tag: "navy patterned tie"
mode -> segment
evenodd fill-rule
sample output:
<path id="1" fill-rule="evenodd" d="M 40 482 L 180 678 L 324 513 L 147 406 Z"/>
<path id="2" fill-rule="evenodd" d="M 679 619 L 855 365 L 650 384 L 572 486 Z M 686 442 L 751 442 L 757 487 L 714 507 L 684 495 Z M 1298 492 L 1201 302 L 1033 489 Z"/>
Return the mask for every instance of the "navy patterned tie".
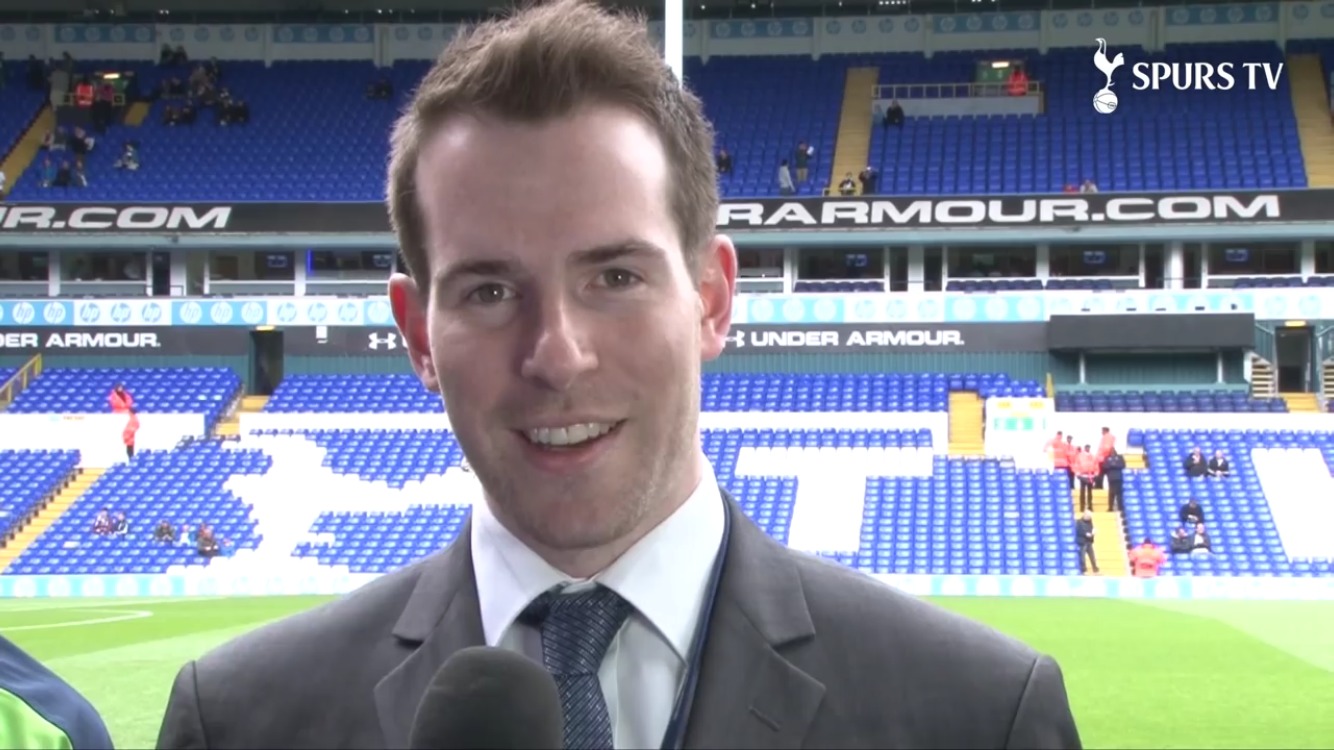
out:
<path id="1" fill-rule="evenodd" d="M 612 723 L 598 676 L 598 671 L 608 648 L 634 607 L 611 590 L 600 585 L 591 590 L 574 594 L 544 593 L 524 612 L 523 621 L 540 628 L 545 666 L 555 679 L 562 704 L 564 719 L 564 746 L 566 750 L 612 750 L 614 746 Z"/>

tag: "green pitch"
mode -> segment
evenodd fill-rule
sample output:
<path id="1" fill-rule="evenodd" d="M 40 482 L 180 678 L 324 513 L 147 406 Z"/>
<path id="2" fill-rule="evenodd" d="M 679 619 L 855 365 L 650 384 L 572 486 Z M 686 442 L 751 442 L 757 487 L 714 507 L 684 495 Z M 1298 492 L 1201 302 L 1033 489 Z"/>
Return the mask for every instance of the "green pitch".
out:
<path id="1" fill-rule="evenodd" d="M 1005 631 L 1060 659 L 1086 748 L 1330 748 L 1334 740 L 1334 602 L 1210 602 L 1156 603 L 1086 599 L 942 599 L 940 603 Z M 152 747 L 171 681 L 181 663 L 248 629 L 325 601 L 317 597 L 158 600 L 0 600 L 0 631 L 45 662 L 84 693 L 101 710 L 120 748 Z"/>

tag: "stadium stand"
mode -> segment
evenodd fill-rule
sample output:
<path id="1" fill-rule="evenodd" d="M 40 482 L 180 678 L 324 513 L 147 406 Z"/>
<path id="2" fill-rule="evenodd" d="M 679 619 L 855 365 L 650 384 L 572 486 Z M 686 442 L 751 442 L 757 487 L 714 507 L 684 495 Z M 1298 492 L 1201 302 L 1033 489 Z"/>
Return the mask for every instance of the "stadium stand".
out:
<path id="1" fill-rule="evenodd" d="M 112 467 L 7 569 L 4 574 L 71 574 L 162 573 L 174 566 L 202 566 L 208 561 L 187 544 L 168 545 L 153 539 L 153 525 L 163 520 L 193 528 L 202 522 L 212 525 L 218 538 L 229 540 L 235 549 L 252 549 L 259 544 L 249 512 L 225 486 L 235 477 L 266 470 L 271 460 L 260 451 L 228 450 L 223 441 L 204 440 L 169 451 L 142 451 L 133 462 Z M 93 520 L 102 509 L 126 514 L 130 527 L 124 536 L 102 536 L 92 533 Z"/>
<path id="2" fill-rule="evenodd" d="M 962 83 L 972 80 L 978 58 L 1009 54 L 1026 59 L 1033 78 L 1044 86 L 1045 110 L 1041 116 L 909 117 L 901 128 L 872 128 L 869 161 L 881 171 L 880 193 L 913 194 L 1057 192 L 1065 185 L 1092 178 L 1102 190 L 1152 190 L 1305 187 L 1307 181 L 1286 77 L 1277 91 L 1141 93 L 1134 106 L 1112 118 L 1087 118 L 1089 96 L 1105 83 L 1082 49 L 938 53 L 929 59 L 919 54 L 792 56 L 689 58 L 684 75 L 699 92 L 716 127 L 719 141 L 733 156 L 734 171 L 720 180 L 726 197 L 777 195 L 777 167 L 804 141 L 815 149 L 809 181 L 798 186 L 798 195 L 821 195 L 830 184 L 846 75 L 849 67 L 878 66 L 880 84 Z M 14 200 L 131 200 L 364 201 L 381 199 L 385 172 L 384 153 L 364 144 L 382 142 L 404 97 L 427 70 L 424 61 L 401 61 L 378 71 L 369 61 L 277 62 L 228 62 L 220 85 L 250 105 L 253 119 L 247 124 L 218 128 L 208 111 L 193 125 L 165 125 L 164 110 L 180 100 L 158 100 L 142 126 L 113 128 L 87 158 L 88 187 L 60 192 L 42 187 L 39 163 L 11 178 Z M 1283 61 L 1283 49 L 1271 42 L 1171 45 L 1161 54 L 1133 50 L 1136 61 Z M 19 98 L 0 122 L 0 143 L 14 127 L 20 133 L 41 103 Z M 169 78 L 187 78 L 190 68 L 134 67 L 146 92 Z M 141 166 L 136 172 L 113 168 L 122 142 L 133 139 L 140 144 Z M 364 86 L 380 75 L 387 75 L 397 94 L 387 100 L 366 100 Z M 764 79 L 783 80 L 781 91 L 753 83 Z"/>
<path id="3" fill-rule="evenodd" d="M 1089 98 L 1106 83 L 1100 72 L 1088 62 L 1088 49 L 1056 49 L 1043 56 L 1028 50 L 988 51 L 992 58 L 1023 57 L 1033 80 L 1043 84 L 1045 113 L 1039 116 L 908 118 L 902 128 L 878 128 L 872 131 L 872 163 L 880 169 L 882 193 L 898 194 L 1003 193 L 1053 192 L 1091 178 L 1102 191 L 1306 187 L 1307 181 L 1286 77 L 1277 91 L 1187 92 L 1137 92 L 1135 105 L 1107 118 L 1088 118 Z M 972 80 L 978 54 L 942 51 L 928 60 L 916 55 L 899 55 L 881 64 L 880 84 L 958 83 Z M 1135 60 L 1152 62 L 1250 60 L 1283 63 L 1284 51 L 1275 43 L 1171 44 L 1162 54 L 1131 50 Z"/>
<path id="4" fill-rule="evenodd" d="M 1129 445 L 1144 448 L 1149 469 L 1128 474 L 1126 489 L 1126 525 L 1132 542 L 1148 537 L 1164 545 L 1173 531 L 1181 525 L 1178 510 L 1190 497 L 1198 500 L 1205 514 L 1205 524 L 1212 541 L 1212 553 L 1204 558 L 1173 554 L 1163 574 L 1190 574 L 1309 576 L 1334 574 L 1334 539 L 1328 532 L 1334 519 L 1334 505 L 1327 501 L 1334 493 L 1330 467 L 1334 462 L 1334 433 L 1279 431 L 1131 431 Z M 1183 459 L 1196 446 L 1207 456 L 1220 449 L 1232 464 L 1230 477 L 1186 478 L 1183 468 Z"/>
<path id="5" fill-rule="evenodd" d="M 16 413 L 102 413 L 108 410 L 108 395 L 114 384 L 121 382 L 134 395 L 136 410 L 145 413 L 201 413 L 206 415 L 206 425 L 214 424 L 239 393 L 241 382 L 239 376 L 229 368 L 189 367 L 131 369 L 107 368 L 49 368 L 15 399 L 9 410 Z"/>
<path id="6" fill-rule="evenodd" d="M 0 454 L 0 500 L 0 539 L 8 539 L 14 532 L 17 526 L 29 517 L 47 497 L 57 490 L 76 468 L 79 458 L 78 451 L 20 451 L 2 450 Z"/>
<path id="7" fill-rule="evenodd" d="M 1096 412 L 1138 412 L 1163 413 L 1186 412 L 1244 413 L 1286 413 L 1289 409 L 1284 399 L 1254 398 L 1247 392 L 1212 390 L 1188 391 L 1134 391 L 1109 390 L 1100 392 L 1080 393 L 1058 392 L 1054 398 L 1057 411 Z"/>

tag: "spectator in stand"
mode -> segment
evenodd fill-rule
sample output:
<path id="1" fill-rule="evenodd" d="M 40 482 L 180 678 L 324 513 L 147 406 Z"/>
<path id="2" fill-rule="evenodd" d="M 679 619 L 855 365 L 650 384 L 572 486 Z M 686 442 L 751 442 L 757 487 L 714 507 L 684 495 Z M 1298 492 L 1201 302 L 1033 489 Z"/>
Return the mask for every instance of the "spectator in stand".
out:
<path id="1" fill-rule="evenodd" d="M 1075 472 L 1079 482 L 1080 511 L 1093 511 L 1093 491 L 1096 477 L 1100 471 L 1100 467 L 1091 447 L 1086 445 L 1076 456 L 1074 460 Z"/>
<path id="2" fill-rule="evenodd" d="M 877 193 L 878 189 L 878 172 L 871 166 L 869 165 L 857 176 L 862 188 L 862 195 L 873 195 Z"/>
<path id="3" fill-rule="evenodd" d="M 1208 471 L 1208 465 L 1206 461 L 1203 457 L 1201 449 L 1196 446 L 1191 452 L 1185 460 L 1183 466 L 1187 477 L 1201 477 L 1207 475 Z"/>
<path id="4" fill-rule="evenodd" d="M 115 513 L 112 523 L 112 533 L 116 536 L 125 536 L 129 531 L 129 526 L 127 516 L 123 511 Z"/>
<path id="5" fill-rule="evenodd" d="M 1096 183 L 1090 179 L 1085 179 L 1081 185 L 1080 190 L 1081 193 L 1096 193 L 1100 191 Z"/>
<path id="6" fill-rule="evenodd" d="M 1132 549 L 1129 555 L 1133 576 L 1140 578 L 1149 578 L 1156 577 L 1162 564 L 1166 561 L 1167 557 L 1149 538 L 1145 538 L 1140 546 Z"/>
<path id="7" fill-rule="evenodd" d="M 170 522 L 164 519 L 155 527 L 154 534 L 154 540 L 169 544 L 174 544 L 176 540 L 176 530 Z"/>
<path id="8" fill-rule="evenodd" d="M 1204 511 L 1195 498 L 1191 498 L 1179 508 L 1179 520 L 1182 525 L 1187 527 L 1204 523 L 1206 519 Z"/>
<path id="9" fill-rule="evenodd" d="M 82 188 L 87 187 L 88 183 L 85 165 L 85 161 L 83 156 L 78 156 L 75 159 L 70 179 L 71 183 L 74 187 Z"/>
<path id="10" fill-rule="evenodd" d="M 109 396 L 110 407 L 113 413 L 128 413 L 133 409 L 135 402 L 134 398 L 126 389 L 123 383 L 118 382 L 113 387 Z"/>
<path id="11" fill-rule="evenodd" d="M 136 142 L 130 141 L 124 144 L 122 154 L 114 164 L 114 168 L 135 171 L 139 169 L 140 165 L 139 155 Z"/>
<path id="12" fill-rule="evenodd" d="M 40 186 L 47 189 L 53 185 L 57 175 L 57 170 L 55 165 L 49 157 L 45 157 L 43 161 L 41 168 Z"/>
<path id="13" fill-rule="evenodd" d="M 112 750 L 113 742 L 101 717 L 86 699 L 54 673 L 9 641 L 0 636 L 0 718 L 0 747 L 16 750 L 44 750 L 54 748 L 78 750 Z"/>
<path id="14" fill-rule="evenodd" d="M 1211 540 L 1204 523 L 1197 523 L 1193 534 L 1190 541 L 1191 553 L 1192 556 L 1203 556 L 1211 553 Z"/>
<path id="15" fill-rule="evenodd" d="M 1173 554 L 1186 554 L 1190 552 L 1191 548 L 1191 539 L 1184 527 L 1178 527 L 1173 533 L 1170 544 L 1170 549 Z"/>
<path id="16" fill-rule="evenodd" d="M 1067 194 L 1076 194 L 1080 192 L 1079 187 L 1072 183 L 1066 183 L 1063 187 L 1061 192 Z"/>
<path id="17" fill-rule="evenodd" d="M 796 191 L 788 161 L 783 160 L 778 169 L 777 177 L 780 189 L 780 193 L 784 195 L 791 195 Z"/>
<path id="18" fill-rule="evenodd" d="M 1108 511 L 1113 512 L 1124 511 L 1124 479 L 1125 459 L 1112 447 L 1101 463 L 1101 471 L 1106 480 Z"/>
<path id="19" fill-rule="evenodd" d="M 394 92 L 394 88 L 392 83 L 386 74 L 381 74 L 376 80 L 367 86 L 366 94 L 366 98 L 370 100 L 389 100 L 393 98 Z"/>
<path id="20" fill-rule="evenodd" d="M 1076 523 L 1076 539 L 1079 551 L 1079 561 L 1081 574 L 1088 573 L 1088 567 L 1092 567 L 1092 572 L 1096 574 L 1100 572 L 1093 546 L 1095 537 L 1095 531 L 1092 513 L 1088 511 L 1084 511 Z"/>
<path id="21" fill-rule="evenodd" d="M 122 435 L 126 451 L 127 461 L 134 458 L 136 446 L 136 437 L 140 424 L 136 413 L 132 408 L 129 412 L 129 418 Z"/>
<path id="22" fill-rule="evenodd" d="M 839 193 L 843 196 L 852 196 L 856 194 L 857 185 L 851 172 L 847 172 L 844 179 L 839 183 Z"/>
<path id="23" fill-rule="evenodd" d="M 797 184 L 804 184 L 808 181 L 809 173 L 809 163 L 815 152 L 814 148 L 804 141 L 798 143 L 793 155 L 793 164 L 795 168 L 795 178 Z"/>
<path id="24" fill-rule="evenodd" d="M 215 556 L 220 552 L 220 547 L 211 526 L 201 524 L 196 541 L 196 548 L 199 555 L 210 558 Z"/>
<path id="25" fill-rule="evenodd" d="M 905 120 L 905 113 L 900 103 L 894 98 L 885 109 L 882 121 L 883 127 L 887 129 L 891 126 L 896 127 L 903 127 Z"/>
<path id="26" fill-rule="evenodd" d="M 56 171 L 55 177 L 52 183 L 53 187 L 66 188 L 70 187 L 73 177 L 71 165 L 69 161 L 62 161 Z"/>
<path id="27" fill-rule="evenodd" d="M 1209 476 L 1220 477 L 1226 477 L 1230 475 L 1230 465 L 1221 450 L 1217 450 L 1209 462 L 1207 468 Z"/>
<path id="28" fill-rule="evenodd" d="M 1048 442 L 1044 449 L 1051 458 L 1055 470 L 1066 473 L 1068 481 L 1068 489 L 1074 490 L 1074 475 L 1070 460 L 1071 456 L 1068 450 L 1068 444 L 1062 431 L 1057 431 L 1053 439 Z"/>
<path id="29" fill-rule="evenodd" d="M 1100 466 L 1111 453 L 1115 451 L 1115 437 L 1108 426 L 1101 429 L 1101 436 L 1098 450 L 1096 454 L 1096 458 Z M 1100 468 L 1100 470 L 1095 487 L 1099 489 L 1104 488 L 1104 476 Z"/>
<path id="30" fill-rule="evenodd" d="M 92 527 L 92 532 L 97 535 L 104 536 L 111 534 L 114 529 L 114 525 L 108 508 L 102 508 L 95 517 Z"/>
<path id="31" fill-rule="evenodd" d="M 716 168 L 719 175 L 730 175 L 733 170 L 733 160 L 730 153 L 726 148 L 721 148 L 718 153 L 715 160 L 716 164 Z"/>

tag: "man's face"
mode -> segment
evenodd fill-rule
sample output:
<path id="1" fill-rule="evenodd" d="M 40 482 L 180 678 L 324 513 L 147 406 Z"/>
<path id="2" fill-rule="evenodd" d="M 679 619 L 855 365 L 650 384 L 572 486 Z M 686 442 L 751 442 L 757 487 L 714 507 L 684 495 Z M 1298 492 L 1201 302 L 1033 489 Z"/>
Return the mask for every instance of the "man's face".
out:
<path id="1" fill-rule="evenodd" d="M 629 112 L 599 105 L 543 124 L 518 124 L 481 116 L 452 117 L 424 145 L 418 164 L 418 198 L 425 220 L 430 278 L 415 282 L 400 276 L 390 283 L 391 301 L 415 367 L 426 386 L 442 394 L 451 425 L 498 518 L 539 553 L 567 555 L 637 539 L 672 512 L 701 479 L 697 431 L 700 363 L 721 354 L 729 325 L 736 272 L 735 251 L 727 239 L 718 236 L 702 252 L 698 287 L 692 280 L 668 206 L 669 166 L 659 139 L 650 126 Z"/>

